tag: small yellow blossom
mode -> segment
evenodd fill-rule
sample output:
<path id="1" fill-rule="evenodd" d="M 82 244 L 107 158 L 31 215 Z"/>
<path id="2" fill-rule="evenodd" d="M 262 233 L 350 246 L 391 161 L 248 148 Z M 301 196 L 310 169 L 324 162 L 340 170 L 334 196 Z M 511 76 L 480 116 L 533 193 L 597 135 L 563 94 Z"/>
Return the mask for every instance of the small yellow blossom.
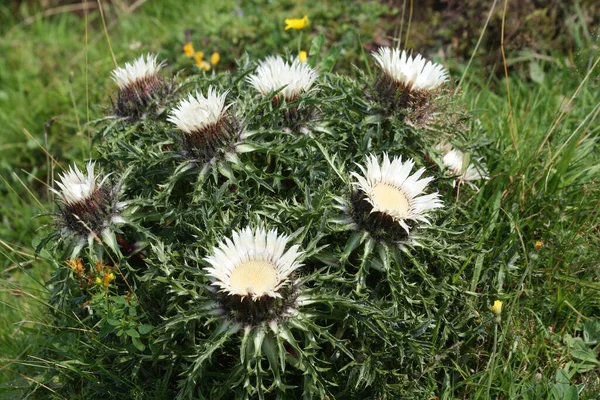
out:
<path id="1" fill-rule="evenodd" d="M 77 277 L 83 275 L 84 271 L 84 270 L 81 257 L 76 259 L 68 260 L 66 260 L 66 264 L 70 267 Z"/>
<path id="2" fill-rule="evenodd" d="M 535 249 L 538 250 L 544 246 L 542 245 L 544 245 L 542 241 L 537 241 L 535 244 Z"/>
<path id="3" fill-rule="evenodd" d="M 201 52 L 196 52 L 194 55 L 194 59 L 197 66 L 200 67 L 201 67 L 201 64 L 205 61 L 203 60 L 204 54 L 204 53 L 200 51 Z"/>
<path id="4" fill-rule="evenodd" d="M 307 52 L 302 50 L 301 52 L 300 50 L 298 57 L 301 63 L 302 61 L 302 63 L 306 62 L 307 58 L 308 57 Z"/>
<path id="5" fill-rule="evenodd" d="M 497 316 L 500 316 L 502 311 L 502 305 L 503 305 L 502 301 L 496 299 L 492 307 L 491 308 L 492 312 Z"/>
<path id="6" fill-rule="evenodd" d="M 211 65 L 208 62 L 204 61 L 199 62 L 201 63 L 197 63 L 197 66 L 200 68 L 206 70 L 204 71 L 208 71 L 211 69 Z"/>
<path id="7" fill-rule="evenodd" d="M 217 52 L 213 52 L 211 56 L 210 63 L 214 66 L 218 64 L 220 60 L 220 54 Z"/>
<path id="8" fill-rule="evenodd" d="M 103 282 L 101 278 L 100 277 L 96 277 L 95 280 L 95 284 L 98 285 L 102 285 Z"/>
<path id="9" fill-rule="evenodd" d="M 195 55 L 194 48 L 192 42 L 187 42 L 183 47 L 183 49 L 185 56 L 190 58 L 194 56 Z"/>
<path id="10" fill-rule="evenodd" d="M 103 279 L 103 285 L 106 287 L 108 287 L 111 281 L 114 280 L 115 277 L 113 273 L 111 272 L 109 273 L 105 273 Z"/>
<path id="11" fill-rule="evenodd" d="M 310 22 L 307 15 L 306 15 L 301 19 L 285 19 L 285 23 L 286 25 L 285 30 L 293 29 L 298 30 L 300 30 L 306 27 L 310 24 Z"/>

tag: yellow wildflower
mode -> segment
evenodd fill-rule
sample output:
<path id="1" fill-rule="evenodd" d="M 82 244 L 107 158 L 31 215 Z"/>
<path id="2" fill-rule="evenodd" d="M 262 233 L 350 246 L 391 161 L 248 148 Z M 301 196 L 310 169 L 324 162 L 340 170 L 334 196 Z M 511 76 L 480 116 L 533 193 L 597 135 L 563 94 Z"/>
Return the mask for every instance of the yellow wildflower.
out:
<path id="1" fill-rule="evenodd" d="M 103 285 L 106 287 L 108 287 L 111 281 L 114 280 L 115 277 L 113 273 L 111 272 L 109 273 L 105 273 L 103 279 Z"/>
<path id="2" fill-rule="evenodd" d="M 285 30 L 293 29 L 298 30 L 300 30 L 306 27 L 310 24 L 310 22 L 307 15 L 306 15 L 301 19 L 285 19 L 285 23 L 286 25 Z"/>
<path id="3" fill-rule="evenodd" d="M 194 59 L 197 66 L 200 67 L 201 67 L 201 65 L 204 61 L 203 62 L 204 53 L 200 51 L 201 52 L 196 52 L 194 55 Z"/>
<path id="4" fill-rule="evenodd" d="M 183 47 L 183 49 L 185 56 L 190 58 L 194 56 L 195 55 L 194 48 L 192 42 L 187 42 Z"/>
<path id="5" fill-rule="evenodd" d="M 211 56 L 210 63 L 214 66 L 218 64 L 220 60 L 220 54 L 217 52 L 213 52 L 213 53 Z"/>
<path id="6" fill-rule="evenodd" d="M 96 285 L 102 285 L 103 282 L 101 278 L 100 277 L 96 277 L 95 280 Z"/>
<path id="7" fill-rule="evenodd" d="M 211 69 L 211 65 L 208 62 L 204 61 L 199 62 L 201 63 L 197 63 L 197 66 L 200 68 L 206 70 L 204 71 L 208 71 Z"/>
<path id="8" fill-rule="evenodd" d="M 84 271 L 84 270 L 81 257 L 76 259 L 70 260 L 66 260 L 66 264 L 70 267 L 75 274 L 75 275 L 79 276 L 83 275 Z"/>
<path id="9" fill-rule="evenodd" d="M 502 311 L 502 305 L 503 305 L 502 301 L 496 299 L 492 307 L 491 308 L 492 311 L 497 317 L 500 316 L 500 315 Z"/>
<path id="10" fill-rule="evenodd" d="M 302 63 L 306 62 L 307 58 L 308 57 L 307 52 L 302 50 L 301 52 L 300 50 L 298 57 L 301 63 L 302 61 Z"/>
<path id="11" fill-rule="evenodd" d="M 544 246 L 542 245 L 544 245 L 542 241 L 537 241 L 535 244 L 535 249 L 538 250 Z"/>

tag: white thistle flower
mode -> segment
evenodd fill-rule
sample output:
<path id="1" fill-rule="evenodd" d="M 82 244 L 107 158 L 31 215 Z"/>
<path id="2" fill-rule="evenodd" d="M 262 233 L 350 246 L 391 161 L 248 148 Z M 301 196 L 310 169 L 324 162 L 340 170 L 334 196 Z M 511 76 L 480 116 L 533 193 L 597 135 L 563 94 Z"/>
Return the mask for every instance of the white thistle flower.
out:
<path id="1" fill-rule="evenodd" d="M 227 109 L 231 105 L 225 106 L 225 102 L 228 91 L 219 95 L 214 88 L 209 87 L 206 98 L 201 92 L 196 92 L 195 96 L 190 94 L 188 98 L 181 100 L 177 106 L 171 113 L 167 120 L 176 125 L 176 127 L 185 133 L 190 134 L 200 131 L 212 125 L 217 124 Z"/>
<path id="2" fill-rule="evenodd" d="M 367 159 L 366 168 L 359 165 L 363 175 L 354 172 L 350 174 L 358 180 L 352 185 L 365 195 L 365 199 L 372 207 L 371 213 L 378 212 L 391 216 L 408 234 L 410 230 L 409 221 L 418 221 L 429 223 L 426 216 L 429 211 L 442 207 L 442 203 L 437 192 L 427 195 L 422 195 L 424 189 L 433 178 L 427 178 L 419 179 L 425 170 L 423 167 L 410 176 L 414 163 L 412 159 L 402 162 L 401 158 L 395 156 L 391 161 L 385 153 L 381 166 L 375 155 L 370 155 Z"/>
<path id="3" fill-rule="evenodd" d="M 401 86 L 406 88 L 410 91 L 414 90 L 418 91 L 421 90 L 426 91 L 435 89 L 448 80 L 448 74 L 444 67 L 439 64 L 426 60 L 418 53 L 414 58 L 409 56 L 405 50 L 391 49 L 388 47 L 383 47 L 372 53 L 385 75 Z"/>
<path id="4" fill-rule="evenodd" d="M 465 182 L 470 182 L 489 178 L 488 177 L 488 173 L 485 164 L 479 161 L 477 165 L 470 163 L 466 167 L 464 153 L 457 149 L 450 149 L 443 157 L 442 161 L 444 165 L 448 167 L 452 174 L 456 175 L 458 181 Z"/>
<path id="5" fill-rule="evenodd" d="M 108 176 L 105 176 L 101 181 L 94 170 L 94 163 L 90 161 L 87 165 L 87 175 L 76 166 L 72 166 L 60 176 L 60 181 L 57 181 L 58 190 L 51 189 L 60 198 L 59 211 L 56 215 L 56 222 L 63 237 L 76 242 L 70 258 L 74 258 L 82 248 L 86 240 L 90 242 L 95 236 L 101 236 L 104 242 L 116 251 L 116 240 L 111 230 L 111 225 L 125 223 L 124 218 L 119 215 L 120 210 L 127 204 L 117 202 L 117 187 L 104 183 Z"/>
<path id="6" fill-rule="evenodd" d="M 253 231 L 248 227 L 239 232 L 235 231 L 232 234 L 232 239 L 226 238 L 216 247 L 214 247 L 212 254 L 204 259 L 212 265 L 205 270 L 215 286 L 219 287 L 221 291 L 230 296 L 236 295 L 242 298 L 249 296 L 254 300 L 259 300 L 264 296 L 275 298 L 281 297 L 279 290 L 286 284 L 291 273 L 302 266 L 299 260 L 301 253 L 298 245 L 291 246 L 288 251 L 284 253 L 289 238 L 284 235 L 278 236 L 276 229 L 268 231 L 257 229 Z"/>
<path id="7" fill-rule="evenodd" d="M 159 70 L 164 64 L 165 62 L 157 63 L 157 55 L 147 54 L 145 59 L 143 55 L 131 63 L 126 63 L 124 68 L 122 67 L 118 67 L 112 71 L 112 78 L 118 84 L 119 89 L 124 90 L 141 81 L 155 78 Z"/>
<path id="8" fill-rule="evenodd" d="M 99 185 L 97 185 L 96 178 L 94 171 L 94 163 L 90 161 L 87 165 L 87 176 L 79 170 L 79 169 L 76 165 L 70 166 L 69 170 L 64 172 L 60 177 L 60 181 L 56 183 L 61 190 L 56 190 L 52 189 L 66 205 L 71 205 L 85 201 L 93 195 Z"/>
<path id="9" fill-rule="evenodd" d="M 303 92 L 307 91 L 311 88 L 318 76 L 317 72 L 307 64 L 302 62 L 298 59 L 293 60 L 291 64 L 287 62 L 280 56 L 269 56 L 259 64 L 254 75 L 249 76 L 247 80 L 261 95 L 266 96 L 271 93 L 280 89 L 280 94 L 288 101 L 294 100 Z"/>
<path id="10" fill-rule="evenodd" d="M 242 152 L 244 146 L 238 143 L 246 137 L 241 133 L 242 127 L 239 121 L 227 111 L 232 104 L 225 105 L 226 97 L 229 91 L 220 94 L 210 86 L 205 97 L 200 91 L 194 95 L 190 94 L 188 98 L 180 101 L 176 108 L 172 111 L 167 119 L 183 132 L 182 139 L 184 149 L 187 154 L 207 164 L 222 157 L 231 161 L 236 159 L 235 153 Z"/>

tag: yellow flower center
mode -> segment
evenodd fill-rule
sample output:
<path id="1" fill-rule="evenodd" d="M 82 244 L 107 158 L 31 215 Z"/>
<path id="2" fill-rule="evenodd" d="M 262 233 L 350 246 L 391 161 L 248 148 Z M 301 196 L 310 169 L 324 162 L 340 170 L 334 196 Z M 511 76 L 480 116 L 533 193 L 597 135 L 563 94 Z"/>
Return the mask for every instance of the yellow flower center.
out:
<path id="1" fill-rule="evenodd" d="M 394 211 L 394 216 L 401 217 L 408 215 L 410 204 L 408 199 L 404 192 L 398 188 L 389 184 L 379 183 L 372 190 L 370 196 L 373 203 L 380 209 Z"/>
<path id="2" fill-rule="evenodd" d="M 233 270 L 230 277 L 230 283 L 235 292 L 240 293 L 254 294 L 260 296 L 264 295 L 267 292 L 274 289 L 278 282 L 277 271 L 276 265 L 269 261 L 263 260 L 252 260 L 241 263 Z"/>

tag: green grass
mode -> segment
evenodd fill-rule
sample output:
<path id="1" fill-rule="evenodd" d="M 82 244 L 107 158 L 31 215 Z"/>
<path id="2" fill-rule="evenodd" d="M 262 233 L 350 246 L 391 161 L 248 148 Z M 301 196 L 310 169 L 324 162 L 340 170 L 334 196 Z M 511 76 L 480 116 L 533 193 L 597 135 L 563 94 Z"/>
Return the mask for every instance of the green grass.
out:
<path id="1" fill-rule="evenodd" d="M 588 34 L 588 28 L 576 19 L 570 25 L 577 50 L 572 56 L 551 53 L 545 62 L 532 55 L 509 73 L 509 78 L 482 76 L 483 68 L 475 63 L 467 73 L 461 92 L 462 100 L 478 121 L 467 134 L 488 144 L 479 149 L 489 165 L 491 178 L 472 202 L 474 215 L 481 216 L 481 242 L 473 244 L 473 258 L 483 247 L 490 252 L 466 266 L 474 302 L 491 305 L 496 297 L 505 301 L 501 324 L 487 323 L 458 349 L 439 356 L 444 369 L 430 377 L 432 387 L 441 387 L 440 398 L 478 398 L 571 399 L 584 383 L 578 398 L 595 399 L 600 389 L 600 366 L 596 360 L 599 340 L 600 291 L 599 252 L 600 169 L 598 75 L 598 40 Z M 31 243 L 39 226 L 49 219 L 33 217 L 54 207 L 44 183 L 52 165 L 46 151 L 63 165 L 89 157 L 94 126 L 87 123 L 103 115 L 113 85 L 108 76 L 114 65 L 98 12 L 89 15 L 89 42 L 85 45 L 85 24 L 80 16 L 65 13 L 49 18 L 36 17 L 33 11 L 24 10 L 20 19 L 3 14 L 0 44 L 0 182 L 0 266 L 0 398 L 17 394 L 9 386 L 23 386 L 40 373 L 26 363 L 46 341 L 37 328 L 51 320 L 45 311 L 46 292 L 42 283 L 49 277 L 49 267 L 33 258 Z M 119 64 L 145 52 L 161 52 L 177 68 L 192 66 L 179 52 L 186 28 L 193 29 L 196 44 L 204 38 L 207 51 L 221 51 L 224 69 L 246 50 L 253 59 L 296 46 L 293 36 L 280 32 L 284 16 L 310 14 L 315 30 L 305 32 L 303 48 L 317 32 L 328 33 L 328 45 L 335 43 L 346 51 L 338 65 L 345 60 L 361 66 L 365 63 L 356 34 L 343 32 L 359 20 L 368 24 L 362 36 L 370 37 L 381 10 L 371 5 L 356 5 L 357 17 L 334 24 L 337 16 L 348 14 L 343 6 L 329 8 L 310 1 L 294 9 L 293 2 L 250 9 L 264 12 L 236 17 L 236 1 L 220 2 L 218 8 L 204 4 L 185 5 L 181 2 L 150 1 L 131 14 L 118 9 L 106 9 L 112 49 Z M 44 125 L 55 116 L 59 118 L 45 134 Z M 458 80 L 462 66 L 454 66 L 453 77 Z M 489 309 L 481 309 L 481 320 L 489 316 Z M 473 367 L 469 371 L 459 366 L 467 364 Z M 544 246 L 536 250 L 537 240 Z M 31 16 L 27 23 L 17 23 Z"/>
<path id="2" fill-rule="evenodd" d="M 465 380 L 459 384 L 471 396 L 486 398 L 490 393 L 509 397 L 544 398 L 548 391 L 570 390 L 557 384 L 556 371 L 584 370 L 582 374 L 569 376 L 571 384 L 584 382 L 588 383 L 579 398 L 596 398 L 599 383 L 598 364 L 592 361 L 598 338 L 588 348 L 587 359 L 575 356 L 566 339 L 569 335 L 582 336 L 583 323 L 598 324 L 598 269 L 599 222 L 598 151 L 597 141 L 600 130 L 596 123 L 600 104 L 592 92 L 598 88 L 592 83 L 575 95 L 588 70 L 584 67 L 574 75 L 573 68 L 548 64 L 544 83 L 531 82 L 525 74 L 513 74 L 509 80 L 511 108 L 503 81 L 498 83 L 494 92 L 479 82 L 470 83 L 464 90 L 464 97 L 486 129 L 490 152 L 497 161 L 491 170 L 492 178 L 480 194 L 478 208 L 488 215 L 486 208 L 494 206 L 487 199 L 501 199 L 498 220 L 487 242 L 494 250 L 483 262 L 490 263 L 497 276 L 480 276 L 472 284 L 484 295 L 505 299 L 505 317 L 498 331 L 498 350 L 493 359 L 495 367 L 492 372 L 486 363 L 475 374 L 463 371 Z M 579 65 L 589 65 L 586 59 L 572 60 Z M 557 392 L 548 398 L 567 398 Z M 544 246 L 536 250 L 535 244 L 539 239 Z M 484 341 L 494 340 L 491 330 Z"/>

